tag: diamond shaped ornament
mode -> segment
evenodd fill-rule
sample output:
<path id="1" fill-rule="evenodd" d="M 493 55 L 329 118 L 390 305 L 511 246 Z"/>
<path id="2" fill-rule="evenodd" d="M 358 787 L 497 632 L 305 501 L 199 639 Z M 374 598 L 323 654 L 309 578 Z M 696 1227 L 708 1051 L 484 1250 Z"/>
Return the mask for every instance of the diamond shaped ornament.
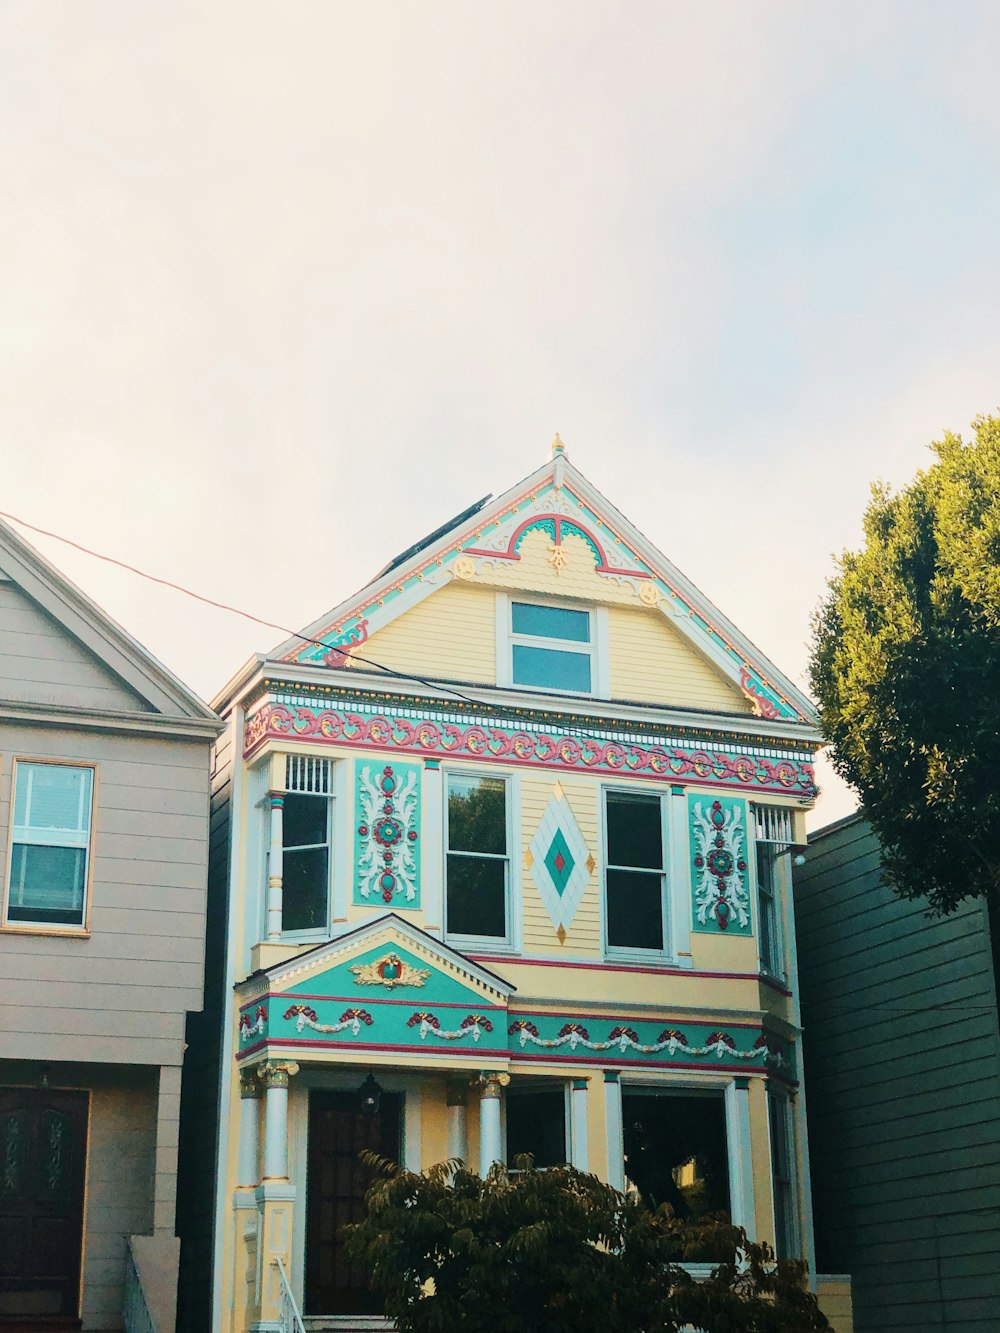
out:
<path id="1" fill-rule="evenodd" d="M 531 874 L 557 934 L 562 930 L 564 938 L 577 912 L 590 875 L 587 861 L 593 859 L 561 785 L 557 783 L 529 846 L 531 857 Z"/>

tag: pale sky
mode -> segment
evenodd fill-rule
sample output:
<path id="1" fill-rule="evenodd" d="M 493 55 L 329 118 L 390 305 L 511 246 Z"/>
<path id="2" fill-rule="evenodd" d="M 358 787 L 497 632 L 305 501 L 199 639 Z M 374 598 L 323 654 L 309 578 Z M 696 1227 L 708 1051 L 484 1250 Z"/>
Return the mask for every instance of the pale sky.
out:
<path id="1" fill-rule="evenodd" d="M 792 678 L 804 686 L 808 622 L 838 550 L 857 544 L 870 481 L 904 482 L 927 461 L 926 443 L 999 405 L 1000 102 L 995 93 L 1000 10 L 995 3 L 588 2 L 202 3 L 0 0 L 0 509 L 293 629 L 309 622 L 365 582 L 391 556 L 487 491 L 498 493 L 541 464 L 558 429 L 574 462 Z M 25 535 L 195 690 L 208 699 L 252 651 L 270 649 L 282 636 L 196 604 L 51 542 Z M 846 813 L 853 801 L 826 770 L 814 827 Z"/>

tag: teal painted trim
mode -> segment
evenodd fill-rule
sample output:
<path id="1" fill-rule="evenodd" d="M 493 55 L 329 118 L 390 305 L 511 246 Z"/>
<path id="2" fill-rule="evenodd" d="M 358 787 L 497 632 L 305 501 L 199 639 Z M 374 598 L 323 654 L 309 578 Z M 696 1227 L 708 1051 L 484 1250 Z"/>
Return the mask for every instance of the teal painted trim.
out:
<path id="1" fill-rule="evenodd" d="M 586 1090 L 589 1085 L 589 1078 L 576 1078 L 571 1081 L 572 1090 Z"/>
<path id="2" fill-rule="evenodd" d="M 424 764 L 425 768 L 431 770 L 436 770 L 440 769 L 440 760 L 436 759 L 425 759 Z"/>
<path id="3" fill-rule="evenodd" d="M 587 526 L 595 531 L 598 539 L 627 550 L 636 570 L 652 579 L 665 602 L 692 624 L 743 673 L 754 694 L 775 717 L 796 720 L 801 716 L 773 687 L 766 683 L 723 634 L 661 577 L 569 487 L 558 488 L 563 503 L 560 509 L 562 527 L 585 540 L 598 560 L 599 556 L 591 537 L 574 524 L 572 516 L 565 512 L 565 500 L 571 501 Z M 300 662 L 329 662 L 339 666 L 352 649 L 362 649 L 369 633 L 368 616 L 424 582 L 424 571 L 430 564 L 445 569 L 468 548 L 480 549 L 480 544 L 504 526 L 517 525 L 519 513 L 557 489 L 550 481 L 532 495 L 524 496 L 496 518 L 477 528 L 460 547 L 437 553 L 398 584 L 387 588 L 381 587 L 376 597 L 364 604 L 336 629 L 319 636 L 322 644 L 308 644 L 294 659 Z M 541 517 L 525 531 L 541 527 L 554 537 L 554 524 Z"/>
<path id="4" fill-rule="evenodd" d="M 383 764 L 373 759 L 355 761 L 355 779 L 354 906 L 369 906 L 382 903 L 394 910 L 419 910 L 421 906 L 419 849 L 422 769 L 418 764 L 402 762 Z"/>
<path id="5" fill-rule="evenodd" d="M 747 803 L 740 799 L 690 795 L 688 801 L 692 870 L 692 928 L 695 932 L 745 936 L 753 934 L 751 909 L 750 876 L 747 841 L 748 819 Z"/>
<path id="6" fill-rule="evenodd" d="M 370 1005 L 384 999 L 398 1005 L 411 1004 L 418 1008 L 434 1003 L 447 1006 L 496 1007 L 498 1001 L 483 998 L 480 992 L 435 967 L 429 960 L 399 945 L 383 943 L 306 977 L 278 993 L 278 998 L 305 999 L 317 1003 Z M 397 980 L 398 971 L 391 968 L 391 975 L 381 980 L 375 974 L 378 964 L 391 957 L 397 958 L 410 970 L 403 981 Z"/>
<path id="7" fill-rule="evenodd" d="M 620 1082 L 620 1073 L 616 1070 L 603 1070 L 603 1079 L 605 1083 L 616 1083 Z"/>

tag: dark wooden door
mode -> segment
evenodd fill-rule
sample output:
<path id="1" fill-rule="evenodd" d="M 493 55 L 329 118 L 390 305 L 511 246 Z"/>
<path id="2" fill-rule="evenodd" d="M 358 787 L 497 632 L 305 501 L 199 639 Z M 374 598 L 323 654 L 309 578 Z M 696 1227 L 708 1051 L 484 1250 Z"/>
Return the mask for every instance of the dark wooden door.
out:
<path id="1" fill-rule="evenodd" d="M 379 1299 L 369 1290 L 364 1268 L 347 1262 L 338 1232 L 344 1225 L 362 1220 L 365 1215 L 364 1197 L 373 1172 L 361 1162 L 359 1154 L 367 1149 L 397 1162 L 400 1158 L 402 1097 L 398 1094 L 382 1094 L 379 1112 L 367 1115 L 359 1110 L 356 1093 L 313 1090 L 310 1095 L 307 1176 L 307 1222 L 305 1278 L 305 1312 L 312 1314 L 381 1314 Z"/>
<path id="2" fill-rule="evenodd" d="M 78 1323 L 88 1101 L 86 1093 L 0 1088 L 0 1329 L 30 1325 L 72 1327 Z"/>

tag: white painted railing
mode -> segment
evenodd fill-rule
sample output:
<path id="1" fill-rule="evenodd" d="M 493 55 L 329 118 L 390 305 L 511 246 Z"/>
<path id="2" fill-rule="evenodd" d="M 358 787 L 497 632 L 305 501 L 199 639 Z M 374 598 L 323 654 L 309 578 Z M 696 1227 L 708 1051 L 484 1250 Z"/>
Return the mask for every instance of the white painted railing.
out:
<path id="1" fill-rule="evenodd" d="M 145 1293 L 132 1250 L 131 1244 L 127 1244 L 126 1253 L 124 1307 L 124 1333 L 157 1333 L 156 1325 L 149 1310 Z"/>
<path id="2" fill-rule="evenodd" d="M 275 1257 L 274 1263 L 278 1271 L 279 1283 L 279 1326 L 282 1333 L 305 1333 L 305 1327 L 282 1261 L 280 1257 Z"/>

